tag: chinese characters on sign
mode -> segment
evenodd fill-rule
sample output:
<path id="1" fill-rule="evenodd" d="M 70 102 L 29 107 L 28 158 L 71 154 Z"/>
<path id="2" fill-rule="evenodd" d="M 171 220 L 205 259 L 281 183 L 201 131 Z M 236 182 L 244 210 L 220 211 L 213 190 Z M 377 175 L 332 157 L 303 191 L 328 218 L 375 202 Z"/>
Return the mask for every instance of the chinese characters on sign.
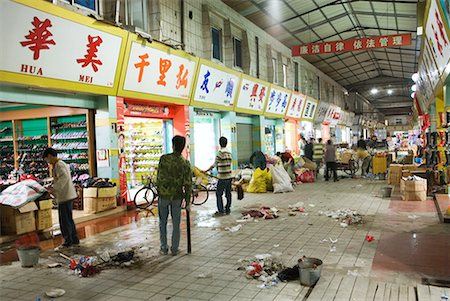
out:
<path id="1" fill-rule="evenodd" d="M 444 20 L 438 7 L 437 0 L 431 0 L 428 15 L 427 23 L 425 29 L 426 36 L 426 40 L 431 48 L 434 59 L 438 68 L 438 77 L 442 76 L 446 67 L 449 62 L 450 58 L 450 44 L 446 29 L 444 26 Z"/>
<path id="2" fill-rule="evenodd" d="M 315 118 L 315 122 L 319 123 L 323 123 L 324 122 L 327 115 L 328 110 L 331 104 L 321 101 L 317 109 L 317 112 Z"/>
<path id="3" fill-rule="evenodd" d="M 268 85 L 266 85 L 243 78 L 242 81 L 239 94 L 237 101 L 236 107 L 242 109 L 250 110 L 255 111 L 262 112 L 264 108 L 266 102 L 267 96 L 267 92 L 269 88 Z"/>
<path id="4" fill-rule="evenodd" d="M 86 58 L 82 59 L 77 59 L 77 63 L 82 64 L 80 63 L 84 64 L 80 67 L 85 67 L 91 64 L 94 72 L 98 72 L 98 66 L 96 65 L 102 65 L 102 62 L 98 59 L 94 59 L 98 57 L 97 56 L 98 48 L 103 41 L 100 36 L 94 36 L 89 35 L 88 38 L 88 44 L 86 45 L 88 48 L 87 53 L 84 57 Z"/>
<path id="5" fill-rule="evenodd" d="M 239 76 L 202 64 L 199 71 L 198 76 L 197 84 L 195 88 L 194 101 L 229 107 L 233 105 L 237 92 L 237 87 L 240 80 Z"/>
<path id="6" fill-rule="evenodd" d="M 302 114 L 302 119 L 314 119 L 314 116 L 317 108 L 317 104 L 316 102 L 309 99 L 307 99 L 306 102 L 305 107 Z"/>
<path id="7" fill-rule="evenodd" d="M 132 42 L 123 89 L 124 90 L 164 96 L 177 98 L 187 100 L 189 97 L 193 80 L 193 74 L 195 70 L 196 62 L 192 60 L 150 47 L 137 42 Z"/>
<path id="8" fill-rule="evenodd" d="M 398 34 L 400 35 L 395 35 L 376 37 L 328 42 L 312 44 L 298 45 L 292 47 L 292 55 L 295 56 L 311 55 L 331 53 L 350 51 L 365 50 L 375 48 L 381 48 L 394 47 L 407 46 L 411 44 L 411 34 Z"/>
<path id="9" fill-rule="evenodd" d="M 33 53 L 33 59 L 38 60 L 40 56 L 40 51 L 44 49 L 49 49 L 49 46 L 46 44 L 54 45 L 56 44 L 54 40 L 49 38 L 54 35 L 47 29 L 52 26 L 51 22 L 48 18 L 43 21 L 39 20 L 36 16 L 31 23 L 35 27 L 29 31 L 29 34 L 25 36 L 26 41 L 19 42 L 24 47 L 28 47 Z"/>
<path id="10" fill-rule="evenodd" d="M 265 112 L 268 113 L 283 115 L 284 116 L 287 110 L 289 101 L 290 99 L 291 92 L 287 92 L 283 90 L 280 90 L 276 88 L 272 87 L 269 93 L 269 97 L 267 103 Z"/>
<path id="11" fill-rule="evenodd" d="M 292 94 L 290 103 L 286 115 L 288 117 L 299 119 L 301 118 L 301 115 L 306 102 L 306 96 L 297 92 L 293 92 Z"/>
<path id="12" fill-rule="evenodd" d="M 13 1 L 0 1 L 0 27 L 9 29 L 0 32 L 2 43 L 9 46 L 2 49 L 2 58 L 0 62 L 0 70 L 44 78 L 55 79 L 94 85 L 108 88 L 113 87 L 116 80 L 116 74 L 120 51 L 124 39 L 121 34 L 115 35 L 53 15 Z M 83 90 L 82 86 L 77 86 L 77 90 Z M 87 91 L 94 92 L 88 86 Z"/>

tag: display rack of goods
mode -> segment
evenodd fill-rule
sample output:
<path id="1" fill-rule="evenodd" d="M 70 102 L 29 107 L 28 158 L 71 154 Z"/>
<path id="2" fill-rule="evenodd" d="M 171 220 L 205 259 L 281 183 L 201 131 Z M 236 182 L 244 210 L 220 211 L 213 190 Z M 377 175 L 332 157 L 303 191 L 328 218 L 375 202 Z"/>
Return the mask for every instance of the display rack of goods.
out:
<path id="1" fill-rule="evenodd" d="M 125 141 L 126 149 L 126 156 L 128 181 L 129 180 L 133 186 L 138 186 L 143 184 L 142 178 L 145 176 L 155 176 L 160 157 L 163 155 L 165 147 L 164 140 L 165 135 L 164 122 L 160 120 L 141 118 L 126 118 L 125 123 L 125 129 L 126 137 Z"/>
<path id="2" fill-rule="evenodd" d="M 14 169 L 14 147 L 12 121 L 2 121 L 0 124 L 0 179 L 7 180 L 8 176 Z"/>
<path id="3" fill-rule="evenodd" d="M 74 115 L 76 116 L 58 117 L 54 117 L 50 119 L 51 129 L 51 141 L 52 147 L 58 151 L 58 157 L 69 164 L 73 177 L 73 181 L 78 182 L 85 180 L 89 177 L 89 159 L 88 150 L 89 148 L 86 115 Z"/>
<path id="4" fill-rule="evenodd" d="M 43 160 L 42 155 L 43 151 L 49 146 L 48 135 L 47 118 L 40 118 L 35 119 L 16 121 L 16 137 L 17 153 L 18 155 L 17 160 L 19 163 L 19 172 L 25 175 L 31 175 L 38 179 L 43 179 L 49 177 L 49 168 L 47 163 Z"/>

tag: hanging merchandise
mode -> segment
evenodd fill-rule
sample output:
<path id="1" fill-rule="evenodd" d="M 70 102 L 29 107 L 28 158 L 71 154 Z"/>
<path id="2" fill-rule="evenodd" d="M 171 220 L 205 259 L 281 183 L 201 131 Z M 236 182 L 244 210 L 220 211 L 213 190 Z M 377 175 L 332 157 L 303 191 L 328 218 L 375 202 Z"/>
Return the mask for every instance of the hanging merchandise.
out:
<path id="1" fill-rule="evenodd" d="M 164 138 L 165 136 L 164 121 L 160 119 L 125 117 L 125 141 L 126 163 L 126 167 L 128 174 L 128 180 L 133 187 L 144 183 L 144 177 L 151 175 L 155 176 L 160 157 L 162 156 L 165 151 L 165 143 Z"/>

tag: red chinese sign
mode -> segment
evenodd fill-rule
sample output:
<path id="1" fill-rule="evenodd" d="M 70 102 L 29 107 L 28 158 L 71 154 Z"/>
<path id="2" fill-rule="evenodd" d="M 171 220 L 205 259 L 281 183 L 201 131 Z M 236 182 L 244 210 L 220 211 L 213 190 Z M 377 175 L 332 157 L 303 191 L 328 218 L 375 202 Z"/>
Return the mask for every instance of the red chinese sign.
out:
<path id="1" fill-rule="evenodd" d="M 395 35 L 372 37 L 357 39 L 336 41 L 320 43 L 292 46 L 292 55 L 295 56 L 312 55 L 344 52 L 349 51 L 366 50 L 378 48 L 398 47 L 411 45 L 411 34 L 398 34 L 400 35 Z"/>
<path id="2" fill-rule="evenodd" d="M 88 44 L 86 45 L 88 48 L 87 53 L 88 54 L 84 55 L 84 59 L 76 59 L 77 63 L 82 64 L 84 64 L 80 67 L 84 68 L 89 65 L 92 65 L 93 71 L 96 72 L 98 71 L 98 66 L 96 65 L 102 65 L 102 62 L 98 59 L 97 58 L 98 47 L 100 46 L 103 41 L 100 36 L 94 36 L 88 35 Z"/>
<path id="3" fill-rule="evenodd" d="M 55 41 L 50 37 L 54 35 L 47 28 L 52 27 L 52 23 L 48 18 L 43 21 L 39 20 L 36 16 L 31 23 L 35 27 L 29 31 L 29 34 L 25 36 L 26 41 L 19 42 L 23 47 L 27 47 L 34 53 L 33 58 L 34 60 L 38 60 L 40 55 L 40 51 L 45 49 L 49 49 L 49 45 L 56 45 Z"/>

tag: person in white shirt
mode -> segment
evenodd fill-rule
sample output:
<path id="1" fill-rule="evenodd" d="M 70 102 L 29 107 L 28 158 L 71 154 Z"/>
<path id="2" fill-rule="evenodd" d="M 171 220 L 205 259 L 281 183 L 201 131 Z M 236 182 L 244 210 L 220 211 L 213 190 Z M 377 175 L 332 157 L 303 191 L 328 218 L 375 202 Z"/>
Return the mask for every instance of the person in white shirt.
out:
<path id="1" fill-rule="evenodd" d="M 72 215 L 73 200 L 77 198 L 77 194 L 73 184 L 69 166 L 57 157 L 57 151 L 51 148 L 47 148 L 43 154 L 43 158 L 47 163 L 52 165 L 53 169 L 53 186 L 48 188 L 49 192 L 54 195 L 55 201 L 58 205 L 59 222 L 62 235 L 64 239 L 64 243 L 56 249 L 61 249 L 79 245 L 79 239 L 77 235 L 76 228 Z"/>

